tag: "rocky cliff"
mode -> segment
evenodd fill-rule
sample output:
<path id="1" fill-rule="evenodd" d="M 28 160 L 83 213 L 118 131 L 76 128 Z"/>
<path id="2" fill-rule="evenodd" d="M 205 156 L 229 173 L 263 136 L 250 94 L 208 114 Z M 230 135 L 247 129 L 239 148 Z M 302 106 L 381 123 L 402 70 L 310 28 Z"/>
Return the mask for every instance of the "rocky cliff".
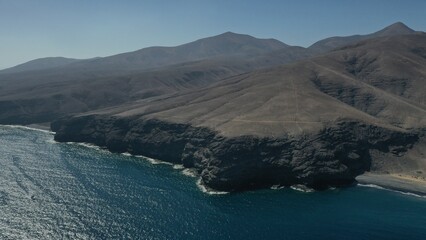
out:
<path id="1" fill-rule="evenodd" d="M 226 137 L 212 130 L 202 127 L 195 127 L 185 124 L 173 123 L 155 119 L 146 119 L 138 117 L 124 117 L 92 115 L 78 117 L 62 118 L 52 123 L 51 128 L 56 132 L 55 140 L 62 142 L 85 142 L 95 144 L 106 148 L 113 152 L 127 152 L 137 155 L 141 155 L 183 165 L 188 168 L 195 168 L 200 176 L 203 184 L 210 188 L 225 191 L 237 191 L 265 187 L 277 184 L 287 186 L 297 184 L 301 184 L 314 188 L 321 188 L 329 186 L 339 186 L 352 183 L 356 176 L 370 169 L 371 161 L 370 151 L 380 151 L 385 156 L 401 156 L 418 141 L 418 134 L 388 129 L 351 120 L 344 120 L 329 124 L 316 134 L 306 134 L 295 137 L 283 136 L 276 138 L 249 136 Z"/>

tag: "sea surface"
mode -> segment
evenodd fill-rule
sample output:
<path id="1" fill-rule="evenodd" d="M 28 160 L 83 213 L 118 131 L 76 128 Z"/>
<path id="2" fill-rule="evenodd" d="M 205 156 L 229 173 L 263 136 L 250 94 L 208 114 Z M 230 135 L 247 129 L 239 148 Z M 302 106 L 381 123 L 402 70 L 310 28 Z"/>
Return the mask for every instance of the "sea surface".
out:
<path id="1" fill-rule="evenodd" d="M 355 239 L 426 239 L 426 199 L 418 196 L 407 195 L 392 191 L 361 186 L 307 193 L 287 188 L 276 190 L 271 189 L 232 194 L 206 194 L 197 184 L 197 179 L 188 171 L 150 159 L 113 153 L 77 144 L 54 143 L 52 133 L 16 127 L 0 126 L 0 239 Z"/>

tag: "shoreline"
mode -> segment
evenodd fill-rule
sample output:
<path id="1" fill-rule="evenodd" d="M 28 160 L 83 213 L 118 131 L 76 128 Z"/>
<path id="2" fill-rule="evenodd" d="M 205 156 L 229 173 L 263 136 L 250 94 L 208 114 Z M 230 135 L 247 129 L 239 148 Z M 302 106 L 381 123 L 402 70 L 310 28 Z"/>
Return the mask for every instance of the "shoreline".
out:
<path id="1" fill-rule="evenodd" d="M 25 129 L 36 131 L 45 132 L 51 134 L 55 134 L 55 132 L 51 131 L 50 127 L 45 125 L 36 124 L 24 125 L 11 125 L 5 124 L 7 125 L 1 124 L 0 125 L 0 126 L 12 128 L 16 128 Z"/>
<path id="2" fill-rule="evenodd" d="M 391 190 L 399 192 L 403 194 L 412 194 L 416 195 L 420 197 L 426 197 L 426 179 L 422 177 L 417 177 L 401 173 L 396 173 L 388 174 L 367 172 L 361 175 L 360 175 L 355 178 L 356 182 L 363 186 L 379 187 L 387 190 Z M 55 134 L 50 129 L 49 123 L 45 123 L 43 124 L 17 125 L 1 125 L 8 127 L 28 129 L 36 131 L 40 131 L 52 134 Z M 156 160 L 143 156 L 126 153 L 122 153 L 122 155 L 137 157 L 141 157 L 145 158 L 152 164 L 163 164 L 172 165 L 174 169 L 174 164 L 160 160 Z M 94 146 L 100 150 L 98 146 L 90 144 L 77 142 L 72 142 L 79 145 L 93 148 Z M 219 192 L 219 194 L 224 194 L 225 192 L 203 189 L 199 187 L 201 191 L 209 194 L 211 192 Z"/>
<path id="3" fill-rule="evenodd" d="M 426 181 L 421 179 L 416 178 L 408 175 L 400 174 L 383 174 L 367 172 L 363 174 L 356 177 L 355 179 L 359 184 L 366 185 L 375 185 L 387 189 L 397 191 L 403 193 L 409 193 L 417 195 L 421 197 L 426 197 Z"/>

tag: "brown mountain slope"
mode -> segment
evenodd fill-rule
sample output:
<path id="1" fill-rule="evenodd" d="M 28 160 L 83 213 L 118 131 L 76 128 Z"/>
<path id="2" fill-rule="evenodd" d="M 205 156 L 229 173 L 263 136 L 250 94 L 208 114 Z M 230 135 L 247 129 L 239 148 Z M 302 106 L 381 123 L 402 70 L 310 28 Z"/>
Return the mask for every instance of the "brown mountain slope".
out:
<path id="1" fill-rule="evenodd" d="M 42 74 L 29 75 L 22 73 L 11 75 L 0 82 L 0 107 L 2 111 L 0 115 L 0 122 L 10 124 L 25 124 L 51 121 L 56 118 L 68 114 L 74 114 L 134 101 L 206 86 L 227 77 L 233 76 L 256 69 L 283 64 L 310 56 L 309 52 L 302 48 L 290 47 L 286 49 L 250 57 L 237 57 L 213 58 L 192 62 L 188 62 L 147 71 L 124 73 L 101 77 L 84 73 L 69 75 L 65 72 L 46 72 Z"/>
<path id="2" fill-rule="evenodd" d="M 204 87 L 221 79 L 262 68 L 288 63 L 313 56 L 313 50 L 297 47 L 292 47 L 273 39 L 259 39 L 246 35 L 232 33 L 228 32 L 217 36 L 202 39 L 176 47 L 154 47 L 108 57 L 77 61 L 73 62 L 62 61 L 58 64 L 53 58 L 35 60 L 17 67 L 0 72 L 0 106 L 3 111 L 0 115 L 0 123 L 15 123 L 25 124 L 49 121 L 66 114 L 74 114 L 117 105 L 147 98 L 189 89 Z M 393 25 L 370 36 L 383 36 L 407 33 L 408 29 L 405 25 L 399 23 Z"/>
<path id="3" fill-rule="evenodd" d="M 297 60 L 311 56 L 310 51 L 299 47 L 292 47 L 273 39 L 259 39 L 246 35 L 232 33 L 228 32 L 220 35 L 199 40 L 176 47 L 155 47 L 109 57 L 86 60 L 60 65 L 44 66 L 52 62 L 39 59 L 5 71 L 0 76 L 0 123 L 13 124 L 25 124 L 51 121 L 56 118 L 68 114 L 73 114 L 121 104 L 128 102 L 194 88 L 203 87 L 227 77 L 236 75 L 259 68 L 274 66 Z M 43 69 L 38 65 L 43 65 Z"/>
<path id="4" fill-rule="evenodd" d="M 128 111 L 125 106 L 110 110 L 121 116 L 140 115 L 147 117 L 211 128 L 219 131 L 225 135 L 242 135 L 251 134 L 265 136 L 289 133 L 298 134 L 315 129 L 320 130 L 326 123 L 348 118 L 361 120 L 373 124 L 384 124 L 406 129 L 426 126 L 426 83 L 426 60 L 424 51 L 426 47 L 426 38 L 424 34 L 382 38 L 368 41 L 319 57 L 293 64 L 266 70 L 261 70 L 240 75 L 219 83 L 211 87 L 150 102 L 132 103 L 132 107 Z"/>

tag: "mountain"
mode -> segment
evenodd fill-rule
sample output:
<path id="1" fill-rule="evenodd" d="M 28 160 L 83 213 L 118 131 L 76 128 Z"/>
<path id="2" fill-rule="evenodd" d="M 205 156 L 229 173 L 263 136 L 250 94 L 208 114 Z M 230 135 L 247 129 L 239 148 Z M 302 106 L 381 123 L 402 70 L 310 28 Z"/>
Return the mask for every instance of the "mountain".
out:
<path id="1" fill-rule="evenodd" d="M 50 75 L 38 75 L 33 72 L 29 75 L 14 75 L 5 80 L 0 82 L 0 108 L 2 112 L 0 116 L 0 122 L 4 124 L 25 124 L 45 122 L 49 122 L 63 115 L 80 113 L 101 108 L 137 101 L 148 98 L 152 98 L 207 86 L 223 79 L 257 69 L 283 64 L 310 56 L 304 49 L 295 47 L 290 51 L 279 51 L 253 57 L 241 58 L 236 57 L 208 59 L 192 62 L 188 62 L 156 69 L 119 75 L 103 76 L 92 76 L 84 75 L 80 78 L 67 76 L 66 73 L 55 72 Z"/>
<path id="2" fill-rule="evenodd" d="M 123 105 L 56 120 L 52 125 L 56 141 L 72 141 L 93 143 L 117 152 L 129 152 L 180 164 L 197 170 L 203 184 L 210 188 L 228 191 L 235 191 L 268 186 L 301 184 L 316 188 L 348 184 L 365 171 L 423 173 L 426 169 L 423 156 L 426 152 L 426 94 L 424 82 L 426 78 L 426 33 L 413 34 L 371 39 L 316 57 L 277 67 L 253 71 L 226 79 L 204 88 L 176 93 L 172 95 L 128 103 Z"/>
<path id="3" fill-rule="evenodd" d="M 179 91 L 206 86 L 224 78 L 261 68 L 279 65 L 311 56 L 310 51 L 300 47 L 292 47 L 272 39 L 267 40 L 259 39 L 247 35 L 228 33 L 204 39 L 176 47 L 154 47 L 104 58 L 82 60 L 58 67 L 35 71 L 23 71 L 0 75 L 0 108 L 4 111 L 0 115 L 0 123 L 15 123 L 26 124 L 38 122 L 47 122 L 66 114 L 73 114 L 166 94 L 171 94 Z M 41 59 L 33 62 L 42 62 Z"/>
<path id="4" fill-rule="evenodd" d="M 292 47 L 273 39 L 259 39 L 246 35 L 228 32 L 220 35 L 202 39 L 175 47 L 151 47 L 132 52 L 124 53 L 108 57 L 87 59 L 77 61 L 72 59 L 58 58 L 53 58 L 37 59 L 10 69 L 3 70 L 0 75 L 0 82 L 14 84 L 18 84 L 21 86 L 37 86 L 54 82 L 81 81 L 90 81 L 97 78 L 120 76 L 132 74 L 178 64 L 183 63 L 215 58 L 239 58 L 243 59 L 276 51 L 286 49 L 291 51 Z"/>
<path id="5" fill-rule="evenodd" d="M 236 56 L 241 57 L 252 56 L 282 49 L 290 47 L 289 46 L 275 39 L 258 39 L 248 35 L 239 34 L 227 32 L 219 35 L 202 39 L 175 47 L 151 47 L 132 52 L 112 56 L 104 58 L 97 59 L 91 62 L 83 63 L 85 67 L 96 69 L 101 69 L 105 70 L 118 67 L 122 68 L 138 70 L 161 67 L 191 61 L 195 61 L 215 57 L 225 57 Z"/>
<path id="6" fill-rule="evenodd" d="M 322 53 L 348 45 L 363 40 L 380 37 L 400 35 L 411 34 L 415 33 L 415 31 L 407 26 L 401 22 L 397 22 L 381 30 L 371 34 L 363 35 L 357 35 L 342 37 L 333 37 L 324 39 L 317 42 L 310 46 L 309 49 L 317 53 Z"/>
<path id="7" fill-rule="evenodd" d="M 78 59 L 67 58 L 61 57 L 46 57 L 48 58 L 43 58 L 37 59 L 6 69 L 0 71 L 0 74 L 16 73 L 18 72 L 33 71 L 49 69 L 53 68 L 60 67 L 79 61 Z"/>

